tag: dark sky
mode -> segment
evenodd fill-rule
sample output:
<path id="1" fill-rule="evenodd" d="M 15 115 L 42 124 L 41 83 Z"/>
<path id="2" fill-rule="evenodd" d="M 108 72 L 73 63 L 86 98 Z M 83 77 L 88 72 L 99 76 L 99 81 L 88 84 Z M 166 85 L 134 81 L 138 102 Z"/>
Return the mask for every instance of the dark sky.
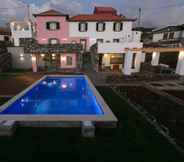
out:
<path id="1" fill-rule="evenodd" d="M 133 18 L 138 18 L 138 9 L 142 7 L 142 12 L 141 21 L 143 26 L 159 26 L 179 24 L 184 24 L 184 18 L 183 14 L 184 8 L 184 0 L 0 0 L 0 12 L 1 22 L 5 22 L 14 19 L 22 18 L 26 16 L 26 4 L 30 4 L 32 13 L 43 11 L 51 8 L 56 9 L 61 11 L 72 15 L 80 13 L 92 13 L 94 6 L 111 6 L 116 8 L 119 12 L 128 17 Z"/>

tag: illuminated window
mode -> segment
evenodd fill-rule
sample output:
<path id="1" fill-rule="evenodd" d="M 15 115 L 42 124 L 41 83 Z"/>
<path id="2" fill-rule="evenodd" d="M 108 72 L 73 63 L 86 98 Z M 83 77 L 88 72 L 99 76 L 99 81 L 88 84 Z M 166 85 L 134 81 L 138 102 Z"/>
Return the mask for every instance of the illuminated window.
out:
<path id="1" fill-rule="evenodd" d="M 71 66 L 72 64 L 72 56 L 67 56 L 66 59 L 66 65 Z"/>

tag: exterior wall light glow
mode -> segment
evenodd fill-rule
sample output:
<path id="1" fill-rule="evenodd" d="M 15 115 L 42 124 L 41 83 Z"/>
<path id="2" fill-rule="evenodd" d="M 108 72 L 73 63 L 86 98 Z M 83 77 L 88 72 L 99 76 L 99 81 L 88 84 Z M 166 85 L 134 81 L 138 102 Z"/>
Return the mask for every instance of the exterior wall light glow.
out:
<path id="1" fill-rule="evenodd" d="M 69 40 L 66 38 L 61 39 L 64 41 L 65 41 Z"/>
<path id="2" fill-rule="evenodd" d="M 64 56 L 62 56 L 61 59 L 61 61 L 66 61 L 66 57 Z"/>
<path id="3" fill-rule="evenodd" d="M 56 55 L 57 54 L 52 54 L 52 57 L 55 57 Z"/>
<path id="4" fill-rule="evenodd" d="M 33 60 L 31 61 L 36 61 L 36 57 L 34 56 L 33 55 L 31 59 Z"/>
<path id="5" fill-rule="evenodd" d="M 45 57 L 45 54 L 41 54 L 41 57 Z"/>
<path id="6" fill-rule="evenodd" d="M 24 57 L 20 57 L 20 60 L 23 61 L 24 61 Z"/>

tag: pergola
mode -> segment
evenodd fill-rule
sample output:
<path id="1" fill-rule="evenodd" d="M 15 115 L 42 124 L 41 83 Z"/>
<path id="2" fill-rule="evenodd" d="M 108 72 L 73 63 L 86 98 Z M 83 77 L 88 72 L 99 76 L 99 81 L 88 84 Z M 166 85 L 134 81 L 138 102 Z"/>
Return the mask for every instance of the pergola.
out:
<path id="1" fill-rule="evenodd" d="M 132 71 L 131 67 L 133 58 L 133 53 L 135 53 L 141 55 L 137 57 L 136 62 L 136 63 L 140 71 L 140 64 L 145 61 L 145 55 L 148 54 L 152 54 L 152 59 L 151 63 L 153 66 L 157 66 L 159 63 L 160 54 L 164 54 L 168 52 L 178 52 L 179 54 L 177 62 L 176 70 L 176 74 L 178 74 L 182 76 L 184 76 L 184 48 L 176 47 L 146 47 L 142 48 L 135 48 L 129 49 L 131 48 L 125 48 L 126 55 L 125 56 L 124 71 L 123 71 L 125 75 L 131 75 Z M 175 53 L 174 53 L 172 54 L 177 54 Z"/>

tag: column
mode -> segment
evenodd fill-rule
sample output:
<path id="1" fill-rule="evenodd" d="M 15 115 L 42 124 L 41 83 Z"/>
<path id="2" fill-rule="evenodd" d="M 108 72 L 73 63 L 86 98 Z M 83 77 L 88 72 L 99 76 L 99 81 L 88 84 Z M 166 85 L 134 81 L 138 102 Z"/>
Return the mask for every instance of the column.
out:
<path id="1" fill-rule="evenodd" d="M 151 65 L 152 64 L 154 66 L 158 66 L 159 62 L 160 54 L 159 52 L 153 52 L 152 57 Z"/>
<path id="2" fill-rule="evenodd" d="M 124 67 L 123 71 L 124 75 L 131 75 L 132 71 L 132 65 L 133 57 L 133 53 L 130 51 L 128 51 L 125 55 L 124 63 Z"/>
<path id="3" fill-rule="evenodd" d="M 141 65 L 142 59 L 142 53 L 141 52 L 137 52 L 136 54 L 135 61 L 135 72 L 140 72 Z"/>
<path id="4" fill-rule="evenodd" d="M 184 76 L 184 51 L 180 51 L 179 54 L 177 64 L 176 70 L 176 74 L 178 74 L 182 76 Z"/>
<path id="5" fill-rule="evenodd" d="M 142 52 L 141 56 L 142 56 L 141 58 L 141 62 L 144 63 L 145 62 L 146 54 L 147 53 Z"/>
<path id="6" fill-rule="evenodd" d="M 35 54 L 32 54 L 31 61 L 32 59 L 32 70 L 33 72 L 37 72 L 37 58 Z"/>

